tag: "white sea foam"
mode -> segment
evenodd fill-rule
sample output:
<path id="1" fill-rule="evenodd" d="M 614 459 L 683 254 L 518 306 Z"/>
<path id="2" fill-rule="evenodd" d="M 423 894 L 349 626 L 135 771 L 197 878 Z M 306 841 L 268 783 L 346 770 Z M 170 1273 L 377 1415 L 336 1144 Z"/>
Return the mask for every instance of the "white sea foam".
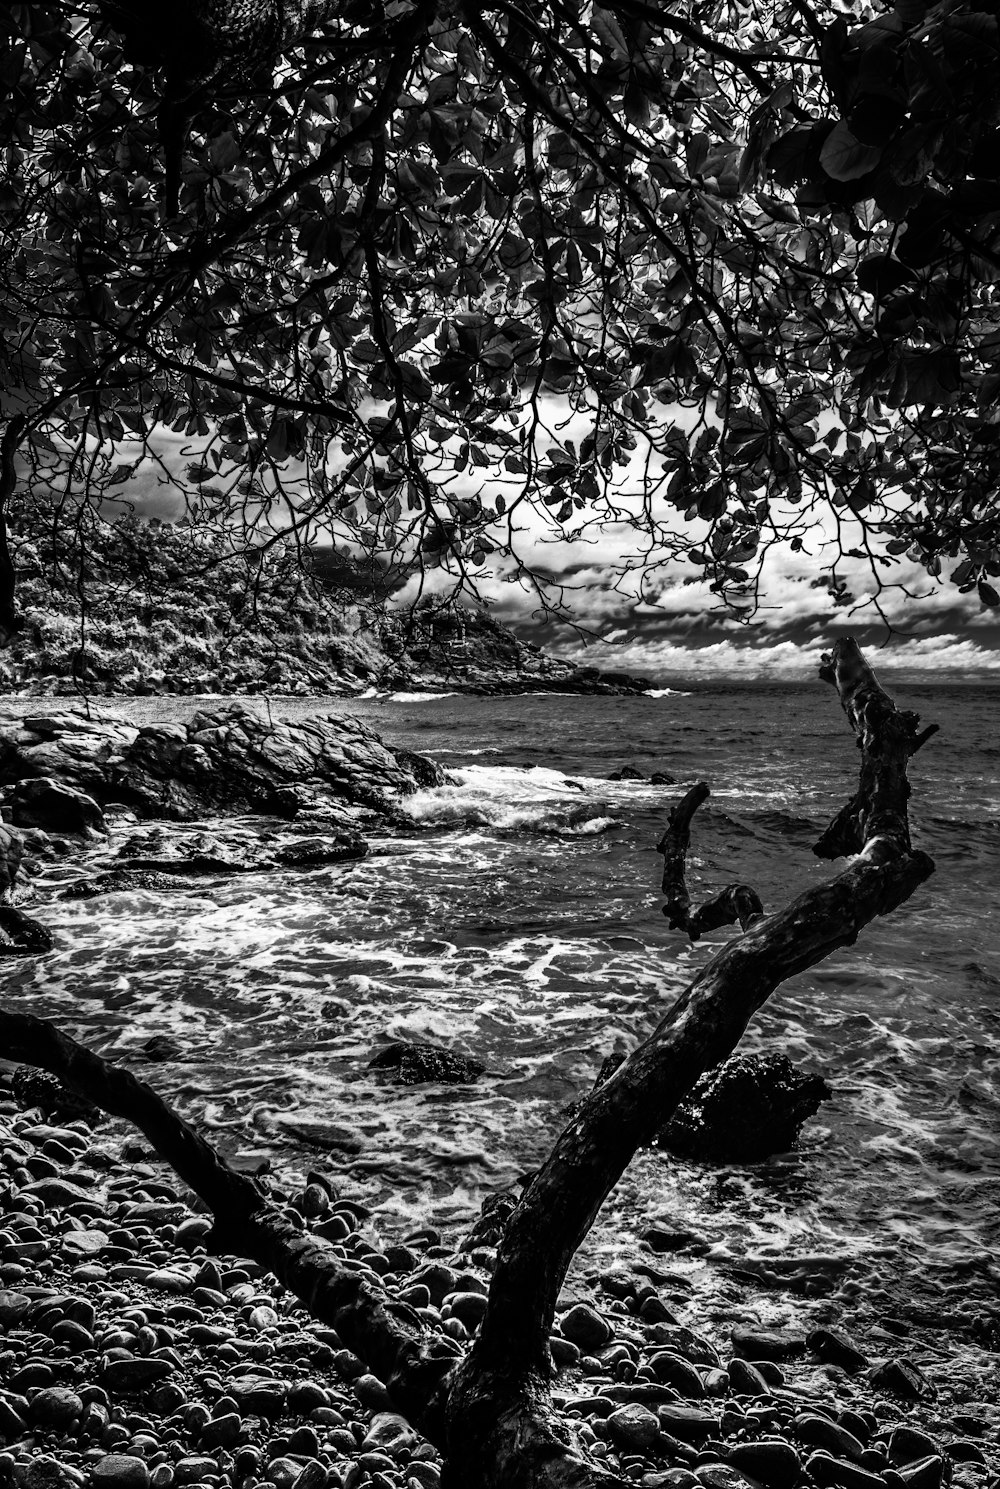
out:
<path id="1" fill-rule="evenodd" d="M 670 696 L 687 697 L 692 695 L 688 692 L 668 687 L 657 689 L 649 689 L 645 691 L 644 696 L 648 698 L 660 698 Z"/>
<path id="2" fill-rule="evenodd" d="M 425 692 L 394 692 L 384 696 L 386 701 L 392 703 L 406 703 L 429 702 L 458 695 L 453 691 L 435 693 Z"/>
<path id="3" fill-rule="evenodd" d="M 506 831 L 525 830 L 546 833 L 593 836 L 617 826 L 617 819 L 606 812 L 607 801 L 593 799 L 593 790 L 604 782 L 578 781 L 552 769 L 537 766 L 530 769 L 507 766 L 465 766 L 451 771 L 455 783 L 421 791 L 401 802 L 402 809 L 417 822 L 425 823 L 478 825 Z"/>

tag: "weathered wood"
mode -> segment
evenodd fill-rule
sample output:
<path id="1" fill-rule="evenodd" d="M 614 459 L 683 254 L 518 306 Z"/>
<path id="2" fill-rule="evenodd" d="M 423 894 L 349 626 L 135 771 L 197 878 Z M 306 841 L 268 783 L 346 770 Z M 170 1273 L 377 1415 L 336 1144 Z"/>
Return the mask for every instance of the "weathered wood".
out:
<path id="1" fill-rule="evenodd" d="M 686 881 L 686 857 L 690 844 L 690 825 L 695 812 L 711 794 L 707 782 L 700 781 L 690 788 L 681 801 L 670 809 L 665 830 L 656 848 L 664 859 L 661 886 L 665 901 L 661 911 L 667 918 L 671 929 L 687 929 L 690 916 L 691 900 Z"/>
<path id="2" fill-rule="evenodd" d="M 728 886 L 696 910 L 691 910 L 691 900 L 686 881 L 686 857 L 690 844 L 690 825 L 695 812 L 711 794 L 707 783 L 698 781 L 670 811 L 666 827 L 656 849 L 664 858 L 661 886 L 666 902 L 662 908 L 671 929 L 685 930 L 693 944 L 709 931 L 738 922 L 745 931 L 754 918 L 763 914 L 763 904 L 752 887 L 737 883 Z"/>
<path id="3" fill-rule="evenodd" d="M 880 843 L 887 852 L 908 852 L 910 845 L 907 805 L 911 790 L 907 777 L 907 762 L 938 727 L 934 724 L 918 734 L 919 715 L 907 710 L 898 710 L 877 679 L 853 638 L 841 638 L 821 660 L 820 678 L 835 685 L 861 752 L 859 787 L 853 798 L 842 808 L 812 850 L 818 857 L 829 858 L 860 853 L 867 844 Z"/>
<path id="4" fill-rule="evenodd" d="M 777 914 L 752 920 L 747 930 L 718 953 L 691 983 L 647 1040 L 585 1100 L 510 1218 L 500 1245 L 486 1313 L 479 1334 L 451 1384 L 449 1398 L 449 1440 L 476 1469 L 469 1482 L 503 1485 L 505 1489 L 541 1489 L 562 1483 L 596 1486 L 604 1481 L 571 1446 L 558 1447 L 545 1388 L 548 1340 L 560 1291 L 573 1256 L 638 1146 L 645 1144 L 702 1073 L 729 1057 L 754 1013 L 785 980 L 854 941 L 871 919 L 895 910 L 934 870 L 929 856 L 911 849 L 907 822 L 905 765 L 915 734 L 915 718 L 898 715 L 851 640 L 836 644 L 827 666 L 863 748 L 858 857 L 833 881 L 805 892 Z M 692 814 L 708 792 L 700 785 L 674 810 L 666 838 L 664 882 L 680 925 L 690 905 L 683 879 L 683 859 Z M 502 1463 L 506 1476 L 492 1480 L 488 1465 Z"/>

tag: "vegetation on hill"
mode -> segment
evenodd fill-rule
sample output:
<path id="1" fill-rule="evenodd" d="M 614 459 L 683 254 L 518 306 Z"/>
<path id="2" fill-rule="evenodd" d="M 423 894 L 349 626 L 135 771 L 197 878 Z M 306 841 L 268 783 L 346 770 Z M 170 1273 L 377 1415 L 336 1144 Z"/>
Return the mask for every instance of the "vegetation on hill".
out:
<path id="1" fill-rule="evenodd" d="M 412 613 L 388 614 L 373 590 L 373 575 L 329 549 L 301 550 L 291 541 L 248 555 L 219 532 L 127 518 L 107 523 L 83 507 L 71 522 L 56 508 L 27 510 L 12 527 L 11 543 L 18 574 L 24 624 L 11 647 L 0 652 L 0 685 L 8 692 L 128 694 L 360 693 L 370 689 L 468 688 L 490 692 L 552 687 L 581 689 L 630 686 L 620 676 L 602 683 L 598 674 L 546 656 L 482 613 L 455 606 L 425 606 Z"/>

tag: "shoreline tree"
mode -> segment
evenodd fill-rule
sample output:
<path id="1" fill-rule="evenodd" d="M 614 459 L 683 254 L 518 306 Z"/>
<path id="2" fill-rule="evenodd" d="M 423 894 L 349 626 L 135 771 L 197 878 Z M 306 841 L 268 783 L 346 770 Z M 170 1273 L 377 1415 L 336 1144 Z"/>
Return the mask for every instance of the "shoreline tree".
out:
<path id="1" fill-rule="evenodd" d="M 837 558 L 849 552 L 869 567 L 874 603 L 903 557 L 997 604 L 1000 335 L 997 314 L 1000 104 L 994 82 L 998 8 L 916 0 L 850 14 L 808 3 L 652 8 L 641 2 L 443 7 L 433 1 L 145 4 L 97 1 L 6 6 L 1 214 L 0 511 L 54 489 L 68 524 L 81 502 L 120 496 L 138 476 L 181 489 L 196 522 L 216 521 L 255 544 L 318 531 L 360 551 L 392 554 L 417 576 L 435 566 L 466 593 L 490 570 L 533 587 L 542 606 L 558 612 L 565 598 L 544 567 L 546 541 L 582 541 L 610 522 L 635 534 L 618 576 L 653 604 L 681 558 L 734 616 L 753 614 L 763 554 L 823 537 L 832 593 L 843 595 Z M 186 437 L 197 452 L 184 473 L 163 462 L 163 431 Z M 11 566 L 0 531 L 4 632 L 16 627 Z"/>
<path id="2" fill-rule="evenodd" d="M 853 942 L 871 921 L 898 908 L 934 872 L 933 860 L 910 844 L 907 763 L 936 728 L 919 731 L 917 715 L 896 709 L 852 639 L 839 639 L 821 667 L 821 677 L 835 686 L 862 755 L 858 791 L 813 848 L 818 857 L 851 860 L 834 879 L 804 892 L 775 913 L 765 913 L 752 889 L 735 885 L 692 917 L 684 867 L 691 816 L 709 792 L 702 782 L 673 809 L 663 841 L 665 913 L 694 940 L 707 919 L 717 926 L 740 921 L 741 931 L 702 968 L 653 1031 L 581 1104 L 507 1221 L 499 1244 L 485 1314 L 467 1352 L 379 1284 L 347 1268 L 342 1248 L 303 1231 L 249 1176 L 238 1174 L 145 1084 L 33 1015 L 0 1012 L 0 1049 L 6 1058 L 44 1067 L 104 1110 L 130 1119 L 214 1213 L 213 1249 L 251 1256 L 268 1269 L 384 1381 L 395 1407 L 444 1455 L 443 1489 L 618 1489 L 630 1482 L 590 1459 L 552 1408 L 549 1345 L 558 1296 L 574 1254 L 639 1146 L 647 1143 L 703 1073 L 730 1055 L 756 1011 L 785 980 Z"/>

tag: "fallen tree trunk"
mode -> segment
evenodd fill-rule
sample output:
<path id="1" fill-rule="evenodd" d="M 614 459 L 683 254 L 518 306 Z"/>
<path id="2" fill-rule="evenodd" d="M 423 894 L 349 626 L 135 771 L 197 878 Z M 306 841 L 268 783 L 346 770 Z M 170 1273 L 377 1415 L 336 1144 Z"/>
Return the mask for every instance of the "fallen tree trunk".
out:
<path id="1" fill-rule="evenodd" d="M 747 887 L 730 896 L 735 914 L 743 906 L 747 929 L 708 962 L 646 1040 L 586 1099 L 505 1226 L 481 1331 L 463 1358 L 448 1337 L 429 1328 L 416 1313 L 343 1266 L 330 1246 L 302 1233 L 247 1177 L 236 1174 L 142 1082 L 106 1064 L 42 1020 L 0 1013 L 0 1053 L 52 1070 L 107 1110 L 134 1120 L 158 1151 L 211 1207 L 217 1218 L 216 1246 L 252 1256 L 265 1265 L 384 1380 L 398 1408 L 441 1450 L 446 1460 L 445 1489 L 603 1489 L 630 1482 L 589 1459 L 551 1408 L 549 1339 L 559 1295 L 570 1261 L 637 1148 L 647 1142 L 702 1073 L 730 1055 L 754 1013 L 780 984 L 854 940 L 871 919 L 895 910 L 934 870 L 930 858 L 910 848 L 906 762 L 928 735 L 917 735 L 917 716 L 896 710 L 852 640 L 840 640 L 821 674 L 835 683 L 863 753 L 859 791 L 850 807 L 851 837 L 857 856 L 837 878 L 802 894 L 782 910 L 764 919 Z M 709 792 L 700 786 L 675 811 L 663 843 L 668 911 L 690 930 L 690 902 L 683 878 L 691 815 Z"/>

